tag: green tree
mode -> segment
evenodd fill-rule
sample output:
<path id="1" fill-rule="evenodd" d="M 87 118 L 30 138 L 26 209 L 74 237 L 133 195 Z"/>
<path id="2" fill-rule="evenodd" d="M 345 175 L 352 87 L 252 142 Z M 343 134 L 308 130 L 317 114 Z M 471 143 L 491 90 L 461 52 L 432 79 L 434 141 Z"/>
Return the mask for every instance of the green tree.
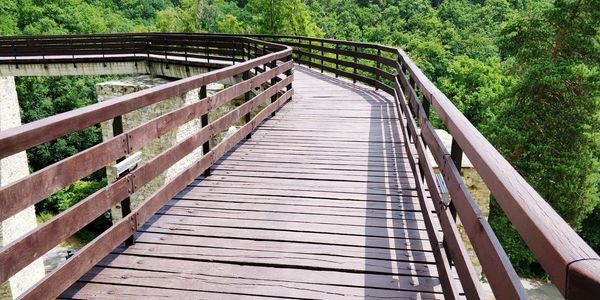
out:
<path id="1" fill-rule="evenodd" d="M 63 76 L 61 77 L 17 77 L 16 81 L 20 107 L 22 108 L 22 123 L 27 123 L 85 106 L 96 103 L 96 96 L 95 83 L 115 78 L 114 76 Z M 93 126 L 37 146 L 27 151 L 29 163 L 32 170 L 36 171 L 99 143 L 102 139 L 99 126 Z M 103 177 L 102 171 L 90 177 L 97 180 Z"/>
<path id="2" fill-rule="evenodd" d="M 256 33 L 275 34 L 288 34 L 306 36 L 322 36 L 322 32 L 318 26 L 313 22 L 307 6 L 303 0 L 249 0 L 247 6 L 248 11 L 252 13 L 252 28 Z"/>
<path id="3" fill-rule="evenodd" d="M 474 59 L 464 55 L 454 56 L 447 69 L 447 75 L 439 80 L 439 86 L 465 116 L 477 127 L 486 123 L 493 118 L 493 113 L 492 108 L 499 102 L 507 87 L 511 86 L 511 78 L 503 74 L 501 64 L 499 58 L 490 58 L 485 61 Z"/>
<path id="4" fill-rule="evenodd" d="M 568 1 L 558 0 L 553 3 L 543 2 L 528 5 L 527 9 L 513 16 L 503 27 L 501 46 L 512 62 L 511 73 L 516 77 L 516 84 L 509 94 L 509 101 L 498 114 L 490 136 L 492 141 L 527 180 L 557 211 L 574 229 L 580 229 L 582 221 L 598 203 L 598 159 L 595 155 L 600 151 L 600 120 L 600 47 L 596 36 L 600 25 L 600 0 L 586 0 Z M 491 206 L 490 220 L 501 241 L 507 248 L 510 259 L 523 274 L 531 275 L 537 270 L 535 261 L 506 220 L 497 204 Z"/>

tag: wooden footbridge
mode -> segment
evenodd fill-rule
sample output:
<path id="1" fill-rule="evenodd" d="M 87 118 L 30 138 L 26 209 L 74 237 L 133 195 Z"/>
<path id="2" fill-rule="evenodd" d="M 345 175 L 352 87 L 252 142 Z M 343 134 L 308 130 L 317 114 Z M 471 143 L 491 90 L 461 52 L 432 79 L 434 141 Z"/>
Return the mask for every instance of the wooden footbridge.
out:
<path id="1" fill-rule="evenodd" d="M 376 299 L 477 299 L 486 298 L 456 226 L 459 217 L 497 299 L 521 299 L 528 298 L 506 255 L 461 178 L 458 167 L 464 151 L 554 284 L 569 299 L 594 299 L 600 291 L 600 259 L 424 75 L 401 49 L 372 44 L 291 36 L 249 36 L 156 33 L 104 35 L 16 37 L 0 37 L 0 64 L 14 69 L 105 62 L 162 63 L 174 66 L 207 67 L 210 71 L 0 132 L 0 159 L 7 156 L 197 88 L 202 100 L 169 112 L 0 189 L 0 221 L 52 195 L 57 190 L 137 151 L 145 144 L 194 119 L 202 119 L 202 129 L 0 250 L 0 279 L 4 281 L 118 203 L 200 146 L 205 152 L 194 163 L 22 295 L 22 299 L 65 298 L 157 298 L 196 299 L 203 298 L 246 299 L 261 297 L 303 299 L 371 298 Z M 428 119 L 434 110 L 453 137 L 451 152 L 447 151 Z M 207 113 L 242 95 L 246 102 L 210 123 Z M 206 95 L 207 84 L 233 77 L 240 80 L 211 97 Z M 218 144 L 210 144 L 210 139 L 241 119 L 245 125 Z M 435 174 L 426 151 L 436 160 L 441 175 Z"/>

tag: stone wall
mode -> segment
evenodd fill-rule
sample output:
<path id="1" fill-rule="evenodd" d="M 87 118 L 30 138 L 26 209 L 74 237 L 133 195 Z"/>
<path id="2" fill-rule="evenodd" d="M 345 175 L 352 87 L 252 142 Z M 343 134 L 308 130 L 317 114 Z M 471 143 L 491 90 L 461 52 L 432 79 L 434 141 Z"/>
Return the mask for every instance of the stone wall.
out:
<path id="1" fill-rule="evenodd" d="M 21 125 L 20 112 L 14 79 L 13 77 L 0 77 L 0 131 Z M 34 205 L 26 209 L 2 222 L 1 230 L 2 234 L 1 238 L 3 247 L 4 246 L 37 227 Z M 44 276 L 44 268 L 43 261 L 41 258 L 36 260 L 13 276 L 9 281 L 13 299 L 17 297 L 24 292 Z M 4 186 L 19 179 L 28 175 L 29 171 L 26 153 L 24 151 L 0 160 L 0 186 Z"/>
<path id="2" fill-rule="evenodd" d="M 122 117 L 123 130 L 126 131 L 152 119 L 186 105 L 199 101 L 199 89 L 187 92 L 183 95 L 171 98 L 127 114 Z M 146 75 L 132 77 L 96 84 L 98 101 L 104 101 L 119 96 L 135 92 L 170 82 L 170 80 Z M 151 159 L 188 137 L 201 128 L 201 122 L 199 118 L 191 121 L 147 144 L 140 150 L 143 154 L 141 164 Z M 136 191 L 131 197 L 132 207 L 136 207 L 159 188 L 200 158 L 202 154 L 202 148 L 200 147 L 191 153 L 150 182 Z M 112 120 L 101 123 L 103 140 L 113 137 L 112 130 Z M 215 83 L 208 86 L 208 95 L 212 94 L 223 88 L 222 84 Z M 112 210 L 113 220 L 117 220 L 121 218 L 120 206 Z M 109 182 L 115 181 L 115 174 L 112 174 L 112 168 L 107 168 L 107 175 Z"/>

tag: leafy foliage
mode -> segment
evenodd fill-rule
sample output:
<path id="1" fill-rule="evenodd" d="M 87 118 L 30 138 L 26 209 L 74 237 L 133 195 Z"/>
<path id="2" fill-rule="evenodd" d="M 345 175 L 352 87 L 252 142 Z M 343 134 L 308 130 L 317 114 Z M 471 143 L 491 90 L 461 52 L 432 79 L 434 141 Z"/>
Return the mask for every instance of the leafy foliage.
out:
<path id="1" fill-rule="evenodd" d="M 71 77 L 20 77 L 16 78 L 20 106 L 22 107 L 22 122 L 27 123 L 92 104 L 96 102 L 96 95 L 95 84 L 115 77 L 109 76 L 73 76 Z M 93 126 L 40 145 L 27 151 L 29 163 L 32 170 L 36 171 L 99 143 L 102 139 L 99 126 Z M 91 178 L 98 180 L 102 176 L 101 172 Z"/>
<path id="2" fill-rule="evenodd" d="M 276 33 L 309 36 L 321 36 L 321 31 L 311 19 L 311 16 L 304 1 L 300 0 L 249 0 L 247 6 L 248 11 L 252 14 L 252 27 L 256 33 L 261 33 L 272 34 Z"/>
<path id="3" fill-rule="evenodd" d="M 600 1 L 594 0 L 586 1 L 571 1 L 541 2 L 518 14 L 514 14 L 502 27 L 501 49 L 511 58 L 510 70 L 514 75 L 516 84 L 510 92 L 508 101 L 497 114 L 489 135 L 493 142 L 537 191 L 558 211 L 560 215 L 576 229 L 581 229 L 582 220 L 597 206 L 600 199 L 598 191 L 599 166 L 597 154 L 600 150 L 600 50 L 597 40 L 597 31 L 600 26 Z M 509 250 L 510 260 L 523 266 L 519 270 L 533 270 L 525 267 L 536 263 L 523 244 L 515 238 L 516 234 L 507 224 L 499 210 L 499 206 L 493 206 L 490 219 L 500 239 Z"/>
<path id="4" fill-rule="evenodd" d="M 0 1 L 0 35 L 156 31 L 292 34 L 381 43 L 404 48 L 420 67 L 455 104 L 498 148 L 555 209 L 597 249 L 600 244 L 599 208 L 600 98 L 600 20 L 600 0 L 544 0 L 534 1 L 502 0 L 456 0 L 450 1 L 410 0 L 30 0 Z M 94 83 L 109 77 L 58 77 L 54 78 L 18 78 L 17 82 L 24 122 L 28 122 L 90 104 L 95 101 Z M 37 170 L 100 142 L 99 128 L 92 127 L 27 151 L 32 169 Z M 525 276 L 540 276 L 543 272 L 505 217 L 498 203 L 491 201 L 490 221 L 517 270 Z M 47 209 L 57 213 L 102 186 L 102 174 L 98 173 L 51 196 Z"/>
<path id="5" fill-rule="evenodd" d="M 42 211 L 49 211 L 54 213 L 58 213 L 64 211 L 98 190 L 107 185 L 106 179 L 98 181 L 77 181 L 49 197 L 43 204 Z"/>

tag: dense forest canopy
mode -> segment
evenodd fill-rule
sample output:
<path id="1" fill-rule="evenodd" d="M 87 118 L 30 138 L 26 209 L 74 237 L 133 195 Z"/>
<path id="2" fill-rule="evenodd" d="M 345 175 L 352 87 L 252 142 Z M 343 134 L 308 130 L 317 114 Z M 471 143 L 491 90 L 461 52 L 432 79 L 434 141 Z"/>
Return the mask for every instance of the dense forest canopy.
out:
<path id="1" fill-rule="evenodd" d="M 404 48 L 423 70 L 454 103 L 484 134 L 534 187 L 596 250 L 600 250 L 600 164 L 600 0 L 543 0 L 537 1 L 475 0 L 173 0 L 17 0 L 0 2 L 0 35 L 14 35 L 151 31 L 172 32 L 280 33 L 382 43 Z M 95 102 L 94 82 L 107 80 L 103 77 L 64 77 L 60 78 L 17 78 L 24 123 Z M 495 202 L 491 203 L 490 221 L 516 268 L 523 275 L 540 277 L 543 273 Z M 36 170 L 95 143 L 100 139 L 98 128 L 91 128 L 35 148 L 28 152 L 32 169 Z M 45 210 L 62 210 L 82 196 L 77 186 L 71 186 L 51 202 Z M 100 174 L 85 179 L 90 182 L 101 181 Z M 91 185 L 79 183 L 87 192 Z"/>

